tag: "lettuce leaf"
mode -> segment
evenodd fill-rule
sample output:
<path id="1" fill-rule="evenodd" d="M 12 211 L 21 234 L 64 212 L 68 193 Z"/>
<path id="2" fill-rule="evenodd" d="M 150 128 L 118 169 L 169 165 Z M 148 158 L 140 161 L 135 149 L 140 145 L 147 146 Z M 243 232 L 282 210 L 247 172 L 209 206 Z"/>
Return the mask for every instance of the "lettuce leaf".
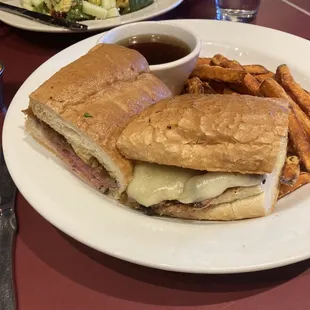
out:
<path id="1" fill-rule="evenodd" d="M 123 10 L 121 13 L 124 14 L 130 13 L 141 9 L 146 7 L 150 5 L 155 1 L 153 0 L 129 0 L 129 7 Z"/>

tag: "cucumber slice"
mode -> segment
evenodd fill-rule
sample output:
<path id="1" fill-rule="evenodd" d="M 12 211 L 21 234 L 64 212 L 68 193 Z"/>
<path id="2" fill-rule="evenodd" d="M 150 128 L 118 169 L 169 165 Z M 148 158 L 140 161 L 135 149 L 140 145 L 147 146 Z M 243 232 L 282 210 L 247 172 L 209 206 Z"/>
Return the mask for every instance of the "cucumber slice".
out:
<path id="1" fill-rule="evenodd" d="M 111 8 L 110 4 L 110 0 L 101 0 L 101 7 L 106 8 L 104 9 L 109 10 Z"/>
<path id="2" fill-rule="evenodd" d="M 107 18 L 119 17 L 120 15 L 119 10 L 116 8 L 112 8 L 108 11 L 108 15 Z"/>
<path id="3" fill-rule="evenodd" d="M 96 5 L 90 3 L 86 1 L 83 1 L 83 10 L 82 8 L 83 13 L 89 15 L 94 16 L 101 19 L 106 19 L 108 14 L 108 11 L 102 7 L 100 7 Z"/>

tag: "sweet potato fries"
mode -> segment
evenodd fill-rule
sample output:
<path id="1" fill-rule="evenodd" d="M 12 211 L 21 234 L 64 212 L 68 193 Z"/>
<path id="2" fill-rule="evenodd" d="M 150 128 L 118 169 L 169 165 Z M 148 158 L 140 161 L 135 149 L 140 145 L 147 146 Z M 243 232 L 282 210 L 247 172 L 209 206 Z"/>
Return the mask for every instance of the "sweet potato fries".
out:
<path id="1" fill-rule="evenodd" d="M 287 65 L 279 65 L 275 74 L 262 65 L 256 64 L 242 65 L 235 60 L 231 60 L 220 54 L 217 54 L 212 57 L 204 58 L 199 58 L 195 67 L 184 89 L 184 93 L 203 94 L 210 94 L 214 93 L 238 95 L 243 94 L 286 99 L 289 103 L 291 110 L 289 117 L 289 141 L 287 151 L 287 156 L 280 180 L 280 186 L 279 199 L 285 196 L 306 184 L 310 182 L 310 97 L 309 92 L 301 87 L 294 79 Z"/>

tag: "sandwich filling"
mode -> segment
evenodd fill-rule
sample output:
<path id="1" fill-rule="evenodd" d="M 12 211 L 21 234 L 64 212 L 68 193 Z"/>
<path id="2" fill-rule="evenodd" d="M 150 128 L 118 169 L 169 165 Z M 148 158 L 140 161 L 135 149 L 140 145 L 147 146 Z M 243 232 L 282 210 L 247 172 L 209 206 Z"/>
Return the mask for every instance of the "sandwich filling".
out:
<path id="1" fill-rule="evenodd" d="M 26 123 L 26 127 L 31 127 L 32 134 L 34 138 L 58 156 L 63 161 L 78 175 L 83 179 L 88 181 L 95 189 L 105 194 L 110 189 L 117 188 L 116 182 L 98 161 L 97 159 L 93 157 L 87 158 L 78 156 L 74 148 L 69 144 L 65 138 L 45 123 L 34 116 L 30 110 L 27 110 L 28 117 Z"/>
<path id="2" fill-rule="evenodd" d="M 145 207 L 149 207 L 160 204 L 164 201 L 177 201 L 185 204 L 202 203 L 205 205 L 213 199 L 221 195 L 230 188 L 243 187 L 256 187 L 263 183 L 266 178 L 264 175 L 255 175 L 235 173 L 209 172 L 205 172 L 177 167 L 154 164 L 146 163 L 138 163 L 135 168 L 134 177 L 127 189 L 127 193 L 129 197 Z M 255 188 L 254 194 L 262 193 L 263 189 Z"/>

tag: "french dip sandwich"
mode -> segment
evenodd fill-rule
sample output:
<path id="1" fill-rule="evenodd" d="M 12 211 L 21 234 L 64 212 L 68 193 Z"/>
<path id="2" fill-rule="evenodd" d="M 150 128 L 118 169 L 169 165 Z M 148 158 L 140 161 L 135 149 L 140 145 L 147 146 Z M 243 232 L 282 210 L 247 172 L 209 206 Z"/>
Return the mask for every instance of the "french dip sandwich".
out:
<path id="1" fill-rule="evenodd" d="M 234 95 L 184 95 L 177 97 L 163 100 L 149 107 L 136 118 L 128 124 L 118 139 L 117 145 L 122 154 L 127 158 L 136 161 L 134 175 L 126 191 L 128 205 L 144 210 L 147 214 L 151 214 L 185 219 L 204 220 L 235 220 L 265 216 L 272 212 L 278 196 L 279 177 L 286 158 L 289 107 L 286 100 Z"/>
<path id="2" fill-rule="evenodd" d="M 149 72 L 149 66 L 145 58 L 139 53 L 134 50 L 117 45 L 110 45 L 100 44 L 83 56 L 60 70 L 30 95 L 29 107 L 25 112 L 27 116 L 25 126 L 27 132 L 36 140 L 66 163 L 77 175 L 93 187 L 103 193 L 108 193 L 117 198 L 126 188 L 133 175 L 133 168 L 131 162 L 120 154 L 116 146 L 116 141 L 124 128 L 133 117 L 142 112 L 145 108 L 161 99 L 171 96 L 170 91 L 162 82 Z"/>

